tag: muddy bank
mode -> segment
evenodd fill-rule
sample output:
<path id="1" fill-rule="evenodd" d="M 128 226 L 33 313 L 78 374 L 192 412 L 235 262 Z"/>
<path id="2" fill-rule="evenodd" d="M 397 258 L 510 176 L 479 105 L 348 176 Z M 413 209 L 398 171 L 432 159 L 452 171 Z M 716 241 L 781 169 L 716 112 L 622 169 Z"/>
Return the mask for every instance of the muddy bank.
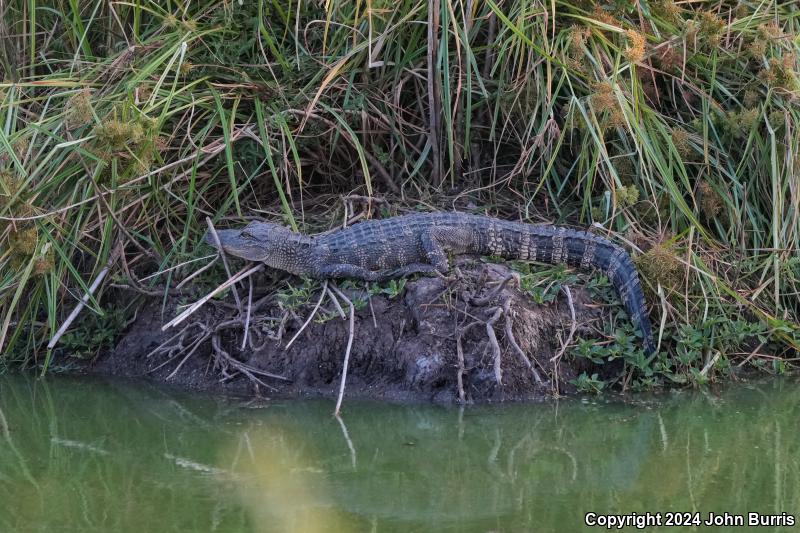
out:
<path id="1" fill-rule="evenodd" d="M 576 336 L 590 337 L 605 313 L 581 287 L 571 286 L 574 320 L 567 297 L 562 292 L 554 303 L 539 305 L 519 289 L 510 269 L 503 265 L 464 260 L 453 278 L 426 277 L 408 281 L 398 294 L 373 294 L 368 300 L 363 290 L 343 291 L 357 303 L 345 397 L 367 397 L 402 401 L 467 402 L 539 399 L 575 391 L 569 382 L 587 368 L 586 362 L 564 354 L 562 348 L 574 326 Z M 176 315 L 174 301 L 161 316 L 161 300 L 148 301 L 112 352 L 96 360 L 89 370 L 98 374 L 144 378 L 189 388 L 249 394 L 278 397 L 309 395 L 334 397 L 338 390 L 350 330 L 349 319 L 342 319 L 332 301 L 326 297 L 318 313 L 287 350 L 287 342 L 296 334 L 319 298 L 319 290 L 302 305 L 294 307 L 266 296 L 250 319 L 245 349 L 241 350 L 244 320 L 233 306 L 207 305 L 178 327 L 162 332 L 160 326 Z"/>

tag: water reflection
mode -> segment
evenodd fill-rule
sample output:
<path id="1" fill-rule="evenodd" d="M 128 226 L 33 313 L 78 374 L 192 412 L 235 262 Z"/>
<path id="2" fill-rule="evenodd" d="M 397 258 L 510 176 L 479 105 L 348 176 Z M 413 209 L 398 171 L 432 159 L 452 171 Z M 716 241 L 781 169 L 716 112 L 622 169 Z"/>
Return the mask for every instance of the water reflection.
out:
<path id="1" fill-rule="evenodd" d="M 739 386 L 721 393 L 683 393 L 626 404 L 565 402 L 537 405 L 484 406 L 465 409 L 349 402 L 343 421 L 330 416 L 331 402 L 274 402 L 254 410 L 233 399 L 211 399 L 150 387 L 61 378 L 40 381 L 0 376 L 0 530 L 161 531 L 402 531 L 418 529 L 453 531 L 570 530 L 580 528 L 585 512 L 611 513 L 673 511 L 782 513 L 800 510 L 800 462 L 795 435 L 800 404 L 800 393 L 794 381 Z"/>

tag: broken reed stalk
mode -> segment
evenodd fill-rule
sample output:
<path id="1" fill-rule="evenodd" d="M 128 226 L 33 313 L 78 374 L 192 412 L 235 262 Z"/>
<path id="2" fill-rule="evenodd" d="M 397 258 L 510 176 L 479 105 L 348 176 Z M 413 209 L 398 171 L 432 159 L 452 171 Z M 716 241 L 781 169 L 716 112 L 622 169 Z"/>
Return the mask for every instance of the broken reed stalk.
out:
<path id="1" fill-rule="evenodd" d="M 288 350 L 289 348 L 299 336 L 305 329 L 316 314 L 325 296 L 328 292 L 328 280 L 324 280 L 320 296 L 315 306 L 301 327 L 290 340 L 287 344 L 284 349 Z"/>
<path id="2" fill-rule="evenodd" d="M 53 336 L 47 345 L 47 349 L 50 350 L 54 348 L 60 339 L 80 313 L 109 272 L 114 263 L 121 252 L 121 249 L 119 246 L 112 252 L 106 265 L 101 271 L 89 287 L 88 290 L 58 330 Z"/>
<path id="3" fill-rule="evenodd" d="M 212 255 L 206 256 L 200 259 L 214 258 L 213 260 L 202 267 L 188 276 L 179 283 L 175 288 L 180 289 L 190 281 L 204 272 L 213 266 L 216 262 L 219 257 L 219 252 Z M 172 269 L 188 264 L 188 262 L 185 262 Z M 171 269 L 156 273 L 161 274 L 170 270 Z M 149 278 L 143 278 L 141 282 Z"/>
<path id="4" fill-rule="evenodd" d="M 345 388 L 350 355 L 354 336 L 354 314 L 355 308 L 353 302 L 342 293 L 335 284 L 331 284 L 331 287 L 336 294 L 348 303 L 350 308 L 349 323 L 349 333 L 347 346 L 344 357 L 340 387 L 334 413 L 335 416 L 339 416 Z"/>
<path id="5" fill-rule="evenodd" d="M 210 218 L 206 216 L 206 221 L 209 232 L 212 236 L 214 244 L 218 251 L 219 255 L 222 260 L 225 271 L 229 278 L 232 276 L 225 252 L 215 228 Z M 234 283 L 232 286 L 232 290 L 240 315 L 243 315 L 242 304 Z"/>
<path id="6" fill-rule="evenodd" d="M 251 315 L 252 302 L 253 294 L 253 286 L 252 277 L 248 279 L 249 283 L 248 292 L 248 299 L 247 304 L 243 338 L 242 341 L 241 350 L 243 351 L 246 347 L 248 338 Z"/>
<path id="7" fill-rule="evenodd" d="M 551 362 L 559 360 L 561 358 L 572 341 L 577 327 L 576 318 L 576 314 L 570 289 L 567 285 L 562 285 L 562 288 L 566 294 L 571 316 L 571 322 L 570 331 L 568 337 L 559 350 L 550 360 Z"/>
<path id="8" fill-rule="evenodd" d="M 209 293 L 172 320 L 160 328 L 164 331 L 182 322 L 209 300 L 235 283 L 243 279 L 264 268 L 264 264 L 260 264 L 247 270 L 243 269 L 231 278 Z"/>

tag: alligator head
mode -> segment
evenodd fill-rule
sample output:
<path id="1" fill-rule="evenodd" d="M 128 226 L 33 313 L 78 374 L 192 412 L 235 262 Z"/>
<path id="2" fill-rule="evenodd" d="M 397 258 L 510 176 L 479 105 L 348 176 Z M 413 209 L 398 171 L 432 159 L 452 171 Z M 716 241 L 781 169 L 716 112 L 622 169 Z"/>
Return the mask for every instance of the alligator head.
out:
<path id="1" fill-rule="evenodd" d="M 217 230 L 217 234 L 222 248 L 226 254 L 250 260 L 263 262 L 273 268 L 284 270 L 299 275 L 309 275 L 310 249 L 313 242 L 311 238 L 294 232 L 289 229 L 277 224 L 255 221 L 241 229 Z M 207 243 L 216 246 L 216 242 L 211 232 L 206 232 L 205 239 Z"/>

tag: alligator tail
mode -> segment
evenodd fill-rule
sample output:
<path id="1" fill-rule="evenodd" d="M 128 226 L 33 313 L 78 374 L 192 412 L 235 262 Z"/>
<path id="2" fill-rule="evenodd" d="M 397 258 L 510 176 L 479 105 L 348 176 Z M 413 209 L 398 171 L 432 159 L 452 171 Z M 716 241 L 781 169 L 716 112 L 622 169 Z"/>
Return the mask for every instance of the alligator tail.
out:
<path id="1" fill-rule="evenodd" d="M 655 352 L 650 322 L 646 312 L 644 296 L 635 265 L 626 251 L 605 238 L 583 231 L 573 230 L 561 227 L 541 226 L 508 222 L 500 224 L 493 221 L 478 230 L 479 237 L 475 248 L 481 253 L 488 253 L 515 259 L 530 260 L 552 264 L 566 264 L 586 270 L 597 269 L 606 274 L 616 290 L 632 321 L 641 334 L 645 351 L 649 356 Z"/>
<path id="2" fill-rule="evenodd" d="M 589 267 L 594 267 L 604 272 L 612 283 L 634 325 L 641 333 L 644 350 L 648 356 L 655 352 L 655 348 L 650 321 L 647 315 L 644 296 L 640 280 L 634 264 L 628 253 L 622 248 L 601 237 L 592 235 L 591 241 L 586 241 L 586 248 L 578 263 L 568 262 L 584 268 Z M 590 248 L 595 249 L 590 254 Z"/>

